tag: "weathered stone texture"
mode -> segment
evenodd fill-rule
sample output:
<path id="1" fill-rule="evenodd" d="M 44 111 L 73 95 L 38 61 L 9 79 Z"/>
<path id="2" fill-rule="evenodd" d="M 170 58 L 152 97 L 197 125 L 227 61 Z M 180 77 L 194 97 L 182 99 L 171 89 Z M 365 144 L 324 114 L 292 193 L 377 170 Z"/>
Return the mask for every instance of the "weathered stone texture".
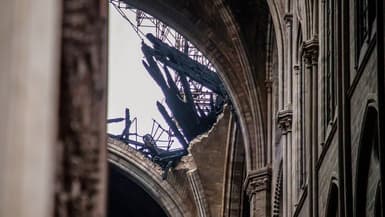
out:
<path id="1" fill-rule="evenodd" d="M 337 178 L 338 172 L 338 147 L 337 138 L 338 137 L 334 136 L 329 147 L 324 147 L 327 148 L 325 156 L 320 165 L 320 167 L 318 171 L 319 177 L 318 183 L 319 189 L 319 208 L 318 213 L 319 211 L 319 216 L 325 216 L 326 205 L 328 201 L 329 191 L 329 187 L 332 180 L 332 178 Z"/>
<path id="2" fill-rule="evenodd" d="M 375 63 L 373 59 L 368 65 L 367 70 L 364 71 L 359 79 L 358 83 L 353 92 L 350 103 L 351 107 L 351 114 L 354 114 L 351 119 L 351 135 L 352 151 L 351 155 L 352 159 L 352 169 L 353 181 L 355 176 L 355 168 L 357 168 L 357 156 L 359 141 L 362 136 L 361 132 L 362 132 L 363 123 L 364 119 L 364 113 L 370 99 L 371 100 L 376 100 L 377 94 L 376 96 L 377 80 L 372 78 L 376 76 L 375 71 L 373 68 Z"/>
<path id="3" fill-rule="evenodd" d="M 209 206 L 210 212 L 212 217 L 218 217 L 222 215 L 224 193 L 223 189 L 225 188 L 225 175 L 226 173 L 225 168 L 227 156 L 228 145 L 229 127 L 231 123 L 231 113 L 227 107 L 221 117 L 219 117 L 217 122 L 207 134 L 202 135 L 192 142 L 190 149 L 190 152 L 194 158 L 197 168 L 198 173 L 199 173 Z"/>
<path id="4" fill-rule="evenodd" d="M 106 157 L 105 153 L 106 141 L 105 133 L 106 103 L 106 26 L 105 5 L 102 1 L 77 0 L 73 1 L 63 1 L 63 9 L 61 58 L 59 126 L 58 137 L 59 142 L 56 153 L 55 202 L 54 215 L 58 217 L 68 217 L 72 216 L 83 217 L 91 216 L 96 217 L 102 217 L 105 213 Z"/>

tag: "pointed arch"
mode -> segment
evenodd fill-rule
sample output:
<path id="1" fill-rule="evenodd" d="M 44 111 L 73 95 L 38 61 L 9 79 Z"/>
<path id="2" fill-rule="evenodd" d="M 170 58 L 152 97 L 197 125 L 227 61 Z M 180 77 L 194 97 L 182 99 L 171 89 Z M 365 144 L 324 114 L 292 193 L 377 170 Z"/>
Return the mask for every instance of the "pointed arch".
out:
<path id="1" fill-rule="evenodd" d="M 356 171 L 354 193 L 355 191 L 354 202 L 354 211 L 355 217 L 362 217 L 366 216 L 367 212 L 368 204 L 368 200 L 367 196 L 369 185 L 373 182 L 378 183 L 379 180 L 372 180 L 374 179 L 369 171 L 371 168 L 371 161 L 375 160 L 378 164 L 378 113 L 377 106 L 375 100 L 369 99 L 367 105 L 364 115 L 362 124 L 357 157 L 357 162 Z"/>
<path id="2" fill-rule="evenodd" d="M 119 141 L 112 139 L 108 139 L 108 162 L 113 166 L 122 171 L 125 175 L 128 178 L 146 191 L 159 205 L 169 217 L 191 217 L 196 216 L 196 214 L 193 207 L 185 205 L 188 204 L 194 204 L 194 202 L 190 200 L 188 195 L 181 195 L 177 188 L 183 189 L 184 187 L 177 183 L 170 183 L 173 181 L 166 180 L 162 180 L 162 171 L 160 167 L 156 165 L 140 153 L 134 149 Z"/>
<path id="3" fill-rule="evenodd" d="M 329 185 L 329 189 L 327 202 L 326 207 L 325 217 L 335 217 L 339 216 L 339 206 L 338 187 L 338 182 L 336 178 L 334 177 L 333 177 Z"/>

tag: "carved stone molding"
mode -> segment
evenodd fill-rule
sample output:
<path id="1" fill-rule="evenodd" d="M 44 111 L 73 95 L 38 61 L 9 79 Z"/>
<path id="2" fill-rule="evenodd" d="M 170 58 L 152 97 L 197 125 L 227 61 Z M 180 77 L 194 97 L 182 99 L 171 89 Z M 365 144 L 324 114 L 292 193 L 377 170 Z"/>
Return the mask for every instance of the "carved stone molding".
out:
<path id="1" fill-rule="evenodd" d="M 284 16 L 284 20 L 287 26 L 291 26 L 292 24 L 293 19 L 293 15 L 290 13 L 286 13 Z"/>
<path id="2" fill-rule="evenodd" d="M 282 164 L 282 160 L 281 160 L 277 174 L 277 179 L 275 183 L 275 187 L 273 191 L 274 196 L 273 198 L 272 211 L 273 217 L 279 217 L 280 210 L 281 204 L 282 191 L 283 179 Z"/>
<path id="3" fill-rule="evenodd" d="M 208 204 L 205 192 L 200 177 L 196 168 L 190 170 L 186 172 L 187 178 L 188 179 L 192 194 L 193 194 L 195 204 L 198 210 L 198 216 L 201 217 L 211 217 Z"/>
<path id="4" fill-rule="evenodd" d="M 288 110 L 283 110 L 278 112 L 277 116 L 278 124 L 279 128 L 281 129 L 283 134 L 288 134 L 286 133 L 291 132 L 292 128 L 292 110 L 290 109 L 286 109 Z"/>
<path id="5" fill-rule="evenodd" d="M 294 64 L 293 69 L 296 75 L 298 75 L 300 71 L 301 68 L 299 64 Z"/>
<path id="6" fill-rule="evenodd" d="M 317 62 L 318 58 L 319 50 L 319 43 L 318 38 L 314 38 L 303 42 L 303 50 L 305 58 L 311 60 L 312 64 L 313 63 Z"/>
<path id="7" fill-rule="evenodd" d="M 271 177 L 271 173 L 270 168 L 262 168 L 264 169 L 255 170 L 249 173 L 246 179 L 244 184 L 244 188 L 248 197 L 250 199 L 258 192 L 271 189 L 270 188 Z"/>
<path id="8" fill-rule="evenodd" d="M 270 80 L 265 80 L 265 86 L 267 93 L 271 93 L 272 91 L 272 81 Z"/>

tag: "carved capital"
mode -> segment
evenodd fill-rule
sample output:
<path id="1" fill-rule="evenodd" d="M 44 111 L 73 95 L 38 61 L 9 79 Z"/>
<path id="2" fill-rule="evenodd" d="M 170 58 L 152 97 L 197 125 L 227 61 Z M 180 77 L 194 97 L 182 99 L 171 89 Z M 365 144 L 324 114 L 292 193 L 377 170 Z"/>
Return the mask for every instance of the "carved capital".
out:
<path id="1" fill-rule="evenodd" d="M 244 188 L 249 199 L 251 200 L 254 195 L 258 192 L 271 189 L 270 188 L 271 176 L 270 168 L 264 168 L 262 169 L 253 171 L 248 174 L 244 184 Z"/>
<path id="2" fill-rule="evenodd" d="M 313 39 L 306 41 L 303 42 L 303 47 L 304 57 L 310 61 L 312 62 L 310 63 L 316 63 L 318 59 L 319 49 L 319 45 L 318 38 L 313 38 Z"/>
<path id="3" fill-rule="evenodd" d="M 290 13 L 286 13 L 284 16 L 284 20 L 287 26 L 287 27 L 291 27 L 293 18 L 293 15 Z"/>
<path id="4" fill-rule="evenodd" d="M 283 134 L 287 134 L 287 132 L 291 132 L 292 124 L 292 110 L 290 109 L 286 109 L 288 110 L 283 110 L 278 112 L 277 116 L 278 124 L 279 128 L 282 130 Z"/>

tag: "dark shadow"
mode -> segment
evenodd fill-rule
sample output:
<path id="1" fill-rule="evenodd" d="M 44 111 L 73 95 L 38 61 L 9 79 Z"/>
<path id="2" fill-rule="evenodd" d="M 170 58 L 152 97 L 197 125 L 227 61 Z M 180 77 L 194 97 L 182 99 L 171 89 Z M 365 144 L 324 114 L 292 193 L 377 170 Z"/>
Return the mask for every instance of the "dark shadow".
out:
<path id="1" fill-rule="evenodd" d="M 108 217 L 167 217 L 166 213 L 163 210 L 155 200 L 146 192 L 142 188 L 125 176 L 123 172 L 117 167 L 109 164 L 109 173 L 108 196 Z"/>
<path id="2" fill-rule="evenodd" d="M 373 174 L 369 174 L 370 165 L 371 157 L 378 158 L 378 139 L 378 132 L 377 111 L 373 106 L 369 106 L 365 113 L 361 136 L 358 151 L 356 174 L 355 199 L 355 211 L 356 217 L 363 217 L 367 215 L 367 208 L 370 204 L 371 198 L 367 198 L 367 194 L 370 188 L 369 183 L 370 179 L 372 179 Z M 378 160 L 375 161 L 378 162 Z M 375 195 L 372 196 L 375 197 Z"/>
<path id="3" fill-rule="evenodd" d="M 338 194 L 338 187 L 336 183 L 335 184 L 336 180 L 333 180 L 330 186 L 328 200 L 326 208 L 326 217 L 338 217 L 338 209 L 339 205 Z"/>

